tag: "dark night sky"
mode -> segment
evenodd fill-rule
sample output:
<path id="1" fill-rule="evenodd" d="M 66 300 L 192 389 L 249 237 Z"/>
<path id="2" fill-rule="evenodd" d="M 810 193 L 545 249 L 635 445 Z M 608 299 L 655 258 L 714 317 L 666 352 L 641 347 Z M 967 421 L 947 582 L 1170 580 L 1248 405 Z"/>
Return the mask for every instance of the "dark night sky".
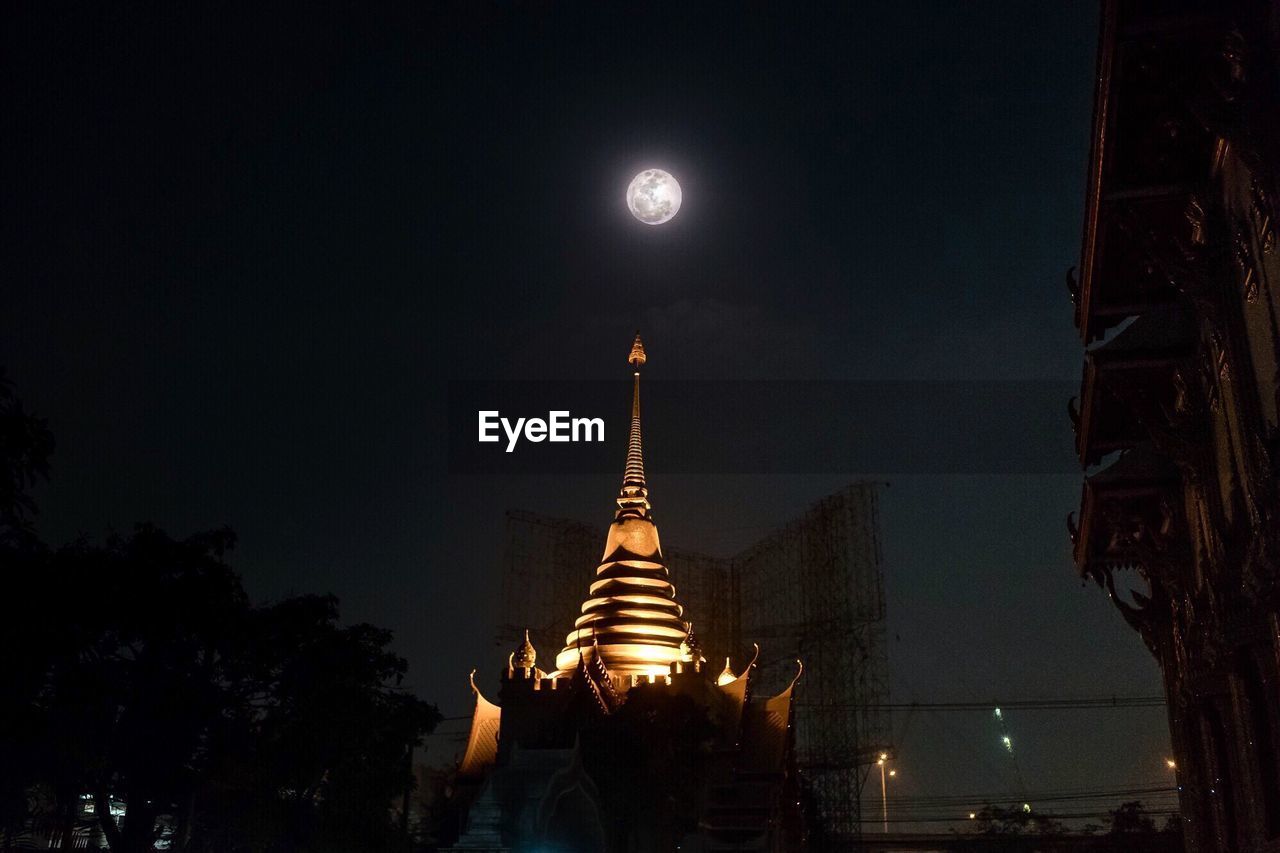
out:
<path id="1" fill-rule="evenodd" d="M 655 379 L 1078 379 L 1081 354 L 1062 277 L 1078 253 L 1097 20 L 1093 3 L 907 3 L 825 11 L 699 4 L 647 5 L 623 16 L 572 3 L 471 3 L 375 13 L 346 8 L 228 18 L 226 11 L 82 11 L 34 3 L 3 26 L 4 154 L 0 359 L 32 408 L 49 417 L 59 440 L 53 483 L 42 491 L 42 530 L 53 542 L 153 519 L 177 534 L 228 523 L 241 535 L 235 563 L 255 597 L 330 590 L 342 597 L 345 617 L 395 628 L 415 689 L 453 715 L 468 710 L 467 670 L 496 671 L 506 653 L 491 647 L 504 509 L 523 507 L 607 523 L 618 475 L 484 476 L 449 471 L 444 439 L 451 379 L 618 378 L 620 413 L 628 395 L 624 359 L 632 329 L 644 330 Z M 883 506 L 894 701 L 1159 694 L 1156 666 L 1101 593 L 1074 580 L 1063 518 L 1079 501 L 1079 474 L 864 473 L 893 481 Z M 921 713 L 903 720 L 900 792 L 916 796 L 1165 783 L 1166 730 L 1161 711 L 1010 715 L 1020 766 L 1012 769 L 988 717 Z M 666 542 L 723 554 L 752 541 L 854 475 L 665 475 L 660 446 L 679 442 L 685 418 L 646 422 L 652 494 Z M 628 217 L 620 197 L 634 171 L 657 163 L 680 177 L 686 205 L 670 225 L 649 229 Z M 1070 451 L 1065 399 L 1057 432 L 1024 436 L 1049 457 Z M 774 413 L 785 435 L 804 443 L 809 421 Z"/>

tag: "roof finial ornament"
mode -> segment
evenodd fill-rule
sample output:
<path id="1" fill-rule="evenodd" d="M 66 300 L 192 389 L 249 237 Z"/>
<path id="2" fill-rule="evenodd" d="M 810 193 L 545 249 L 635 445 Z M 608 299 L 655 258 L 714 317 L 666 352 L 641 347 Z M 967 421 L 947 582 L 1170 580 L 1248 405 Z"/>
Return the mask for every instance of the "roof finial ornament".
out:
<path id="1" fill-rule="evenodd" d="M 618 509 L 615 517 L 646 517 L 650 508 L 647 497 L 642 450 L 639 390 L 640 367 L 648 360 L 641 337 L 637 331 L 627 362 L 633 367 L 633 399 L 630 432 L 623 484 L 617 499 Z"/>
<path id="2" fill-rule="evenodd" d="M 732 670 L 730 662 L 730 657 L 726 656 L 724 668 L 717 678 L 717 686 L 724 686 L 736 680 L 738 676 Z"/>
<path id="3" fill-rule="evenodd" d="M 530 640 L 528 629 L 525 629 L 523 642 L 514 653 L 514 666 L 527 670 L 533 669 L 536 663 L 537 653 Z"/>
<path id="4" fill-rule="evenodd" d="M 683 661 L 694 663 L 696 668 L 706 659 L 703 657 L 700 642 L 694 632 L 692 622 L 687 622 L 686 637 L 682 642 L 680 648 Z"/>

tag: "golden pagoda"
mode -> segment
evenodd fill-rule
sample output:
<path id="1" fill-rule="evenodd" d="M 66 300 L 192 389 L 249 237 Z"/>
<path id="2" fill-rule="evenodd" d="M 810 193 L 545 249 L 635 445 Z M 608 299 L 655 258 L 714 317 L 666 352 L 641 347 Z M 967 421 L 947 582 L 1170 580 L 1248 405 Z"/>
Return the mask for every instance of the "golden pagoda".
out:
<path id="1" fill-rule="evenodd" d="M 445 794 L 456 835 L 441 849 L 463 853 L 509 853 L 532 850 L 575 850 L 593 853 L 644 853 L 648 851 L 797 849 L 803 837 L 799 790 L 792 757 L 792 696 L 799 673 L 776 695 L 755 696 L 758 656 L 736 675 L 728 658 L 718 678 L 707 665 L 701 645 L 676 598 L 651 512 L 642 454 L 638 377 L 647 354 L 637 333 L 628 360 L 634 371 L 631 425 L 623 480 L 601 560 L 553 672 L 542 672 L 529 632 L 506 659 L 497 704 L 486 699 L 472 681 L 475 705 L 467 744 Z"/>
<path id="2" fill-rule="evenodd" d="M 691 628 L 685 620 L 663 558 L 658 532 L 652 517 L 644 471 L 640 413 L 640 368 L 647 361 L 642 339 L 637 332 L 627 361 L 633 367 L 633 395 L 629 441 L 622 485 L 616 501 L 617 510 L 608 531 L 602 559 L 572 631 L 567 635 L 564 649 L 557 655 L 556 665 L 561 676 L 573 672 L 581 659 L 596 656 L 612 676 L 658 676 L 669 674 L 672 663 L 682 660 L 682 648 Z"/>

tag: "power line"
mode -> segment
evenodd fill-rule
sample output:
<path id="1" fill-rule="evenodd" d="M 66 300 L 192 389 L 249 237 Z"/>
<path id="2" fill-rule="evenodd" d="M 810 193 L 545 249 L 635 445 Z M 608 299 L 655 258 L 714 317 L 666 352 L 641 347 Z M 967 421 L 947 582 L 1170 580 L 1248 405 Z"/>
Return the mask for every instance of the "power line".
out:
<path id="1" fill-rule="evenodd" d="M 923 796 L 919 795 L 895 797 L 894 802 L 910 803 L 927 802 L 932 803 L 949 802 L 974 802 L 1017 799 L 1024 800 L 1029 799 L 1040 802 L 1132 796 L 1151 794 L 1174 794 L 1178 790 L 1176 786 L 1162 785 L 1106 789 L 1082 788 L 1055 789 L 1017 794 L 1007 792 L 975 794 L 954 794 Z"/>
<path id="2" fill-rule="evenodd" d="M 1112 697 L 1004 700 L 991 700 L 986 702 L 944 701 L 873 704 L 875 703 L 843 704 L 811 703 L 811 707 L 826 709 L 904 711 L 978 711 L 989 712 L 995 709 L 1022 710 L 1093 710 L 1166 707 L 1166 700 L 1159 696 L 1140 696 L 1136 697 Z M 443 717 L 441 722 L 471 720 L 471 714 Z"/>
<path id="3" fill-rule="evenodd" d="M 947 823 L 958 824 L 975 822 L 979 810 L 1001 803 L 1035 803 L 1034 816 L 1054 820 L 1106 819 L 1112 815 L 1112 810 L 1106 810 L 1102 801 L 1120 802 L 1140 799 L 1152 817 L 1178 812 L 1177 787 L 1164 785 L 1104 789 L 1069 788 L 1032 792 L 1021 796 L 1008 793 L 902 797 L 895 799 L 892 810 L 895 815 L 889 819 L 889 823 L 908 824 Z M 1045 807 L 1050 804 L 1075 805 L 1077 811 L 1056 811 Z M 867 817 L 862 823 L 873 824 L 882 822 Z M 999 821 L 1003 817 L 998 814 L 989 816 Z"/>
<path id="4" fill-rule="evenodd" d="M 916 824 L 927 823 L 957 823 L 980 824 L 984 822 L 968 817 L 968 813 L 949 816 L 938 816 L 899 818 L 890 817 L 887 822 L 892 823 Z M 1114 816 L 1112 811 L 1046 813 L 1038 816 L 1048 819 L 1057 820 L 1106 819 Z M 1158 817 L 1168 813 L 1176 812 L 1176 808 L 1156 810 L 1147 814 L 1152 817 Z M 882 818 L 857 819 L 861 824 L 878 825 L 882 823 Z"/>
<path id="5" fill-rule="evenodd" d="M 1068 698 L 1029 700 L 993 700 L 985 702 L 963 702 L 955 701 L 892 703 L 875 706 L 879 709 L 891 711 L 977 711 L 990 712 L 995 709 L 1024 710 L 1099 710 L 1166 707 L 1165 698 L 1157 696 L 1127 697 Z M 863 705 L 850 705 L 851 710 L 871 707 Z"/>

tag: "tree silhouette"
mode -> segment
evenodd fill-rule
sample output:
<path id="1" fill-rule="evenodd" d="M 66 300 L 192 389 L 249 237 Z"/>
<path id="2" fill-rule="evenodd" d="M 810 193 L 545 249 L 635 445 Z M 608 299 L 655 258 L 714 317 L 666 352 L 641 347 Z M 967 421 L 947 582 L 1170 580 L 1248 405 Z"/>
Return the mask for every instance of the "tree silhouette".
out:
<path id="1" fill-rule="evenodd" d="M 1149 815 L 1140 801 L 1130 801 L 1123 804 L 1110 812 L 1108 818 L 1109 832 L 1113 835 L 1152 834 L 1156 832 L 1155 820 Z"/>
<path id="2" fill-rule="evenodd" d="M 440 718 L 435 708 L 399 688 L 408 664 L 389 650 L 391 632 L 368 625 L 341 626 L 336 598 L 306 595 L 254 607 L 227 559 L 236 537 L 226 528 L 177 539 L 148 524 L 98 545 L 82 540 L 54 550 L 40 543 L 30 523 L 36 509 L 29 490 L 47 471 L 53 440 L 44 422 L 27 414 L 0 374 L 0 569 L 23 586 L 17 600 L 27 603 L 0 624 L 5 651 L 0 671 L 0 825 L 6 849 L 10 832 L 38 817 L 56 826 L 64 849 L 69 849 L 86 794 L 110 850 L 138 853 L 155 849 L 158 827 L 165 827 L 168 849 L 225 853 L 256 851 L 397 850 L 408 842 L 389 817 L 392 800 L 413 784 L 407 755 Z M 110 814 L 113 799 L 128 805 L 123 818 Z"/>
<path id="3" fill-rule="evenodd" d="M 54 439 L 46 421 L 26 412 L 4 370 L 0 366 L 0 541 L 11 547 L 18 544 L 29 544 L 34 535 L 31 530 L 31 518 L 36 512 L 36 505 L 29 491 L 40 481 L 48 478 L 49 461 L 55 446 Z"/>
<path id="4" fill-rule="evenodd" d="M 281 849 L 263 842 L 282 837 L 308 850 L 393 849 L 398 833 L 388 820 L 388 804 L 413 784 L 407 749 L 440 720 L 435 709 L 396 689 L 405 671 L 405 661 L 386 650 L 390 633 L 366 624 L 342 628 L 337 623 L 337 602 L 332 597 L 306 596 L 252 611 L 235 655 L 237 697 L 234 714 L 217 733 L 226 744 L 216 752 L 222 761 L 207 777 L 195 833 L 203 842 L 192 850 Z"/>

